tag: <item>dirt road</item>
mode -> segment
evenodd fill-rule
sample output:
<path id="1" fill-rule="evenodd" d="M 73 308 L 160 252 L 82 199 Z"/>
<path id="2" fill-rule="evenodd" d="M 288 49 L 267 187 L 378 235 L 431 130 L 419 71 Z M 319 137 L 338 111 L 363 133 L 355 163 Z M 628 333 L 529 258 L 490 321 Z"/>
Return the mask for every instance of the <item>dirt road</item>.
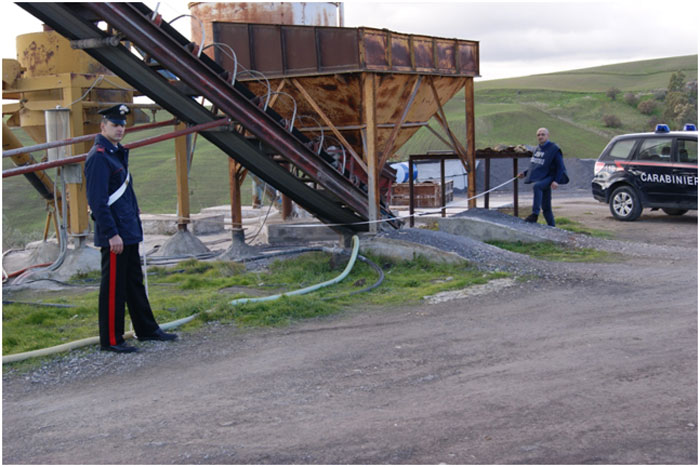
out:
<path id="1" fill-rule="evenodd" d="M 172 463 L 374 464 L 379 463 L 509 464 L 514 463 L 697 464 L 697 216 L 681 220 L 660 216 L 632 224 L 613 223 L 620 237 L 669 246 L 655 249 L 636 244 L 637 254 L 618 263 L 557 265 L 567 272 L 561 280 L 533 279 L 494 293 L 434 305 L 402 306 L 351 311 L 331 318 L 301 323 L 285 329 L 245 331 L 219 325 L 183 335 L 175 344 L 145 343 L 139 355 L 112 355 L 89 350 L 26 375 L 6 375 L 3 388 L 3 462 L 8 463 L 109 464 Z M 596 207 L 592 205 L 570 208 L 581 218 Z"/>

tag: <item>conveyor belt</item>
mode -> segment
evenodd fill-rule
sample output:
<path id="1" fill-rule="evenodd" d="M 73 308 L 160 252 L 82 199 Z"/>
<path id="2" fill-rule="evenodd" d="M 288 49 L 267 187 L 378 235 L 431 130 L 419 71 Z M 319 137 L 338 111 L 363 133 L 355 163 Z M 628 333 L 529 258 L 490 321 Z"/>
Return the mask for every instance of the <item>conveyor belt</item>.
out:
<path id="1" fill-rule="evenodd" d="M 111 36 L 94 25 L 99 21 L 105 21 L 121 41 L 128 41 L 147 54 L 146 60 L 137 56 L 123 45 L 108 45 L 84 50 L 91 56 L 182 121 L 191 124 L 205 123 L 221 117 L 193 100 L 192 95 L 203 96 L 218 109 L 257 138 L 260 144 L 252 144 L 238 131 L 205 131 L 202 135 L 253 173 L 326 223 L 345 225 L 335 229 L 341 231 L 367 231 L 368 208 L 366 186 L 358 186 L 331 165 L 332 157 L 322 151 L 318 154 L 311 149 L 311 142 L 299 131 L 288 132 L 283 118 L 270 108 L 264 110 L 255 103 L 256 97 L 238 80 L 232 87 L 228 73 L 206 55 L 197 56 L 196 46 L 157 16 L 145 5 L 137 3 L 96 3 L 19 3 L 20 6 L 70 40 L 99 39 Z M 298 170 L 291 171 L 278 163 L 270 154 L 278 155 Z M 177 82 L 168 81 L 158 70 L 165 70 L 178 78 Z M 382 205 L 381 214 L 383 218 L 393 218 L 393 214 Z M 319 189 L 315 189 L 307 183 L 310 178 Z M 398 228 L 398 220 L 386 223 Z"/>

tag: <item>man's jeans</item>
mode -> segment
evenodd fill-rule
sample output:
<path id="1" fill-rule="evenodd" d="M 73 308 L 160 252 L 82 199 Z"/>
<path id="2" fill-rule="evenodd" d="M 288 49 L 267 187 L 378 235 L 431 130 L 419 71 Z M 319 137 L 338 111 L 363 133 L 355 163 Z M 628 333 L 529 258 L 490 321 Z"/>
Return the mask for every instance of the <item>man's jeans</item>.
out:
<path id="1" fill-rule="evenodd" d="M 552 192 L 551 185 L 553 181 L 553 177 L 547 177 L 533 184 L 533 199 L 532 214 L 539 215 L 541 209 L 548 226 L 555 226 L 555 222 L 551 204 L 552 198 Z"/>

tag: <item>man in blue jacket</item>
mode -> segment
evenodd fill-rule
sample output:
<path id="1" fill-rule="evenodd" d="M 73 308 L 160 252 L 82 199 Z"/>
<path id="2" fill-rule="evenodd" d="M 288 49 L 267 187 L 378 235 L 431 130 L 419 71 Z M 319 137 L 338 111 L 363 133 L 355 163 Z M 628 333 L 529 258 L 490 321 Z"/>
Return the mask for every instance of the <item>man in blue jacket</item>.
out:
<path id="1" fill-rule="evenodd" d="M 552 189 L 556 189 L 560 185 L 568 182 L 561 149 L 554 143 L 549 140 L 549 131 L 545 128 L 539 128 L 537 132 L 538 145 L 530 161 L 530 168 L 518 176 L 521 178 L 525 177 L 524 184 L 533 183 L 533 199 L 532 212 L 524 221 L 531 223 L 536 223 L 541 209 L 548 226 L 555 226 L 555 221 L 552 209 Z"/>
<path id="2" fill-rule="evenodd" d="M 128 150 L 119 143 L 125 135 L 126 117 L 130 108 L 122 104 L 98 112 L 104 116 L 100 125 L 101 133 L 96 136 L 95 143 L 88 154 L 85 165 L 87 197 L 95 224 L 95 245 L 101 249 L 101 280 L 99 298 L 99 319 L 100 343 L 103 350 L 124 353 L 137 352 L 137 348 L 126 344 L 123 336 L 125 304 L 127 305 L 135 333 L 139 340 L 156 340 L 165 341 L 177 339 L 177 335 L 163 332 L 155 320 L 145 291 L 139 253 L 139 243 L 144 239 L 137 202 L 128 168 Z"/>

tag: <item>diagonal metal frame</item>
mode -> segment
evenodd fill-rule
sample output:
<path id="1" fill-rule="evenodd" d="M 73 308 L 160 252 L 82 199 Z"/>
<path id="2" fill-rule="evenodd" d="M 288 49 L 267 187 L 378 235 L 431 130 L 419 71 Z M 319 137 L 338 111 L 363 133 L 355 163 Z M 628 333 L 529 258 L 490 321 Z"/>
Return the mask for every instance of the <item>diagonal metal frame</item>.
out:
<path id="1" fill-rule="evenodd" d="M 209 131 L 201 134 L 231 157 L 238 161 L 249 170 L 291 198 L 301 206 L 320 217 L 324 222 L 348 224 L 360 222 L 366 219 L 362 207 L 366 212 L 366 206 L 360 206 L 359 216 L 355 209 L 344 207 L 342 201 L 329 198 L 327 192 L 322 193 L 312 189 L 300 181 L 236 132 L 217 132 Z M 90 49 L 87 52 L 125 80 L 182 120 L 193 124 L 206 123 L 216 118 L 205 108 L 183 93 L 177 90 L 160 75 L 151 69 L 122 46 Z M 60 33 L 70 39 L 84 39 L 105 36 L 104 32 L 95 27 L 88 19 L 81 18 L 77 11 L 87 8 L 84 4 L 40 3 L 18 3 L 21 7 L 40 19 Z M 367 230 L 366 225 L 350 225 L 348 229 L 339 230 Z M 356 192 L 351 198 L 362 199 Z M 183 55 L 191 55 L 184 50 Z M 340 191 L 348 191 L 346 187 Z"/>
<path id="2" fill-rule="evenodd" d="M 193 54 L 188 52 L 167 33 L 147 17 L 138 12 L 130 3 L 108 3 L 93 2 L 84 4 L 87 9 L 105 20 L 118 31 L 137 44 L 161 65 L 180 78 L 182 82 L 204 96 L 225 114 L 242 124 L 246 130 L 253 134 L 279 154 L 320 184 L 328 189 L 362 215 L 366 215 L 367 208 L 364 194 L 328 164 L 321 162 L 314 152 L 292 134 L 282 128 L 279 123 L 245 96 L 230 86 L 229 82 Z"/>

